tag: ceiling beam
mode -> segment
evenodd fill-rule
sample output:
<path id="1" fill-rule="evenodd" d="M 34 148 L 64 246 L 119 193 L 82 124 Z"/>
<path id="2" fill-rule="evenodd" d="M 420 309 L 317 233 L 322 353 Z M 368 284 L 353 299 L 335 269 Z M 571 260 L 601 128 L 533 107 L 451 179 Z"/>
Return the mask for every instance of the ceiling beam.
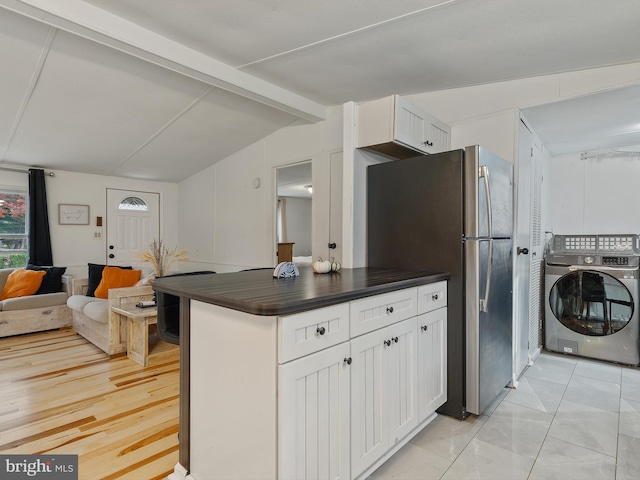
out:
<path id="1" fill-rule="evenodd" d="M 55 27 L 86 38 L 211 85 L 264 104 L 312 122 L 316 122 L 325 119 L 326 107 L 311 100 L 241 71 L 220 61 L 185 46 L 80 0 L 0 0 L 0 7 L 26 16 Z"/>

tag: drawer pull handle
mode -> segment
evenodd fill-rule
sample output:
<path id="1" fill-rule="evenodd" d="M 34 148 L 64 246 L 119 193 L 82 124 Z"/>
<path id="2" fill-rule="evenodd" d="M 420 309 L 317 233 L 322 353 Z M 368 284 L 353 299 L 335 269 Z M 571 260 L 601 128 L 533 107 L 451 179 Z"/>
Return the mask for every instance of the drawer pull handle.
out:
<path id="1" fill-rule="evenodd" d="M 437 293 L 432 295 L 432 299 L 433 301 L 437 301 L 439 299 L 439 295 Z"/>
<path id="2" fill-rule="evenodd" d="M 424 325 L 426 326 L 421 326 L 421 330 L 424 332 L 426 332 L 428 330 L 428 326 Z"/>
<path id="3" fill-rule="evenodd" d="M 394 310 L 392 306 L 386 308 L 386 312 L 390 314 L 393 313 Z"/>
<path id="4" fill-rule="evenodd" d="M 384 343 L 387 347 L 391 345 L 391 340 L 385 340 Z"/>
<path id="5" fill-rule="evenodd" d="M 394 336 L 392 340 L 396 343 L 398 343 L 398 337 L 396 336 L 395 338 Z"/>
<path id="6" fill-rule="evenodd" d="M 316 331 L 317 333 L 317 334 L 321 335 L 321 336 L 325 334 L 326 331 L 324 327 L 318 327 Z"/>
<path id="7" fill-rule="evenodd" d="M 350 357 L 346 357 L 348 358 L 344 358 L 344 363 L 348 364 L 346 365 L 351 365 L 352 361 L 352 358 Z"/>

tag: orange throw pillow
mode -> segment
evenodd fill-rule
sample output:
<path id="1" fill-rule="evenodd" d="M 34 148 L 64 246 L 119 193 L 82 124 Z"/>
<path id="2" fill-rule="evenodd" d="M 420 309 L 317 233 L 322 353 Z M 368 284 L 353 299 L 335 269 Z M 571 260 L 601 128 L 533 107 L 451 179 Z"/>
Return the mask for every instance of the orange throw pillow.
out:
<path id="1" fill-rule="evenodd" d="M 0 295 L 0 301 L 11 298 L 33 295 L 37 292 L 41 285 L 46 271 L 36 271 L 21 269 L 15 269 L 8 277 L 5 285 Z"/>
<path id="2" fill-rule="evenodd" d="M 127 270 L 116 267 L 110 267 L 108 266 L 103 269 L 101 281 L 95 291 L 95 297 L 106 299 L 108 298 L 108 289 L 115 288 L 130 287 L 135 285 L 140 280 L 141 270 Z"/>

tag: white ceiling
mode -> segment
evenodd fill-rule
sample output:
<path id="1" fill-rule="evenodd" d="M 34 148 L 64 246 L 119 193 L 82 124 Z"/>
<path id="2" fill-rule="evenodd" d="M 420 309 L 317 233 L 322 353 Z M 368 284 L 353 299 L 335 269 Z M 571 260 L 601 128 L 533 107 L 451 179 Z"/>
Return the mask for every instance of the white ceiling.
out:
<path id="1" fill-rule="evenodd" d="M 0 163 L 167 181 L 182 180 L 294 121 L 321 119 L 323 106 L 370 99 L 394 93 L 409 94 L 640 61 L 639 0 L 518 0 L 349 0 L 64 0 L 0 0 Z M 574 125 L 593 139 L 602 128 L 608 138 L 616 137 L 615 129 L 630 128 L 609 120 L 588 126 L 584 121 L 589 96 L 576 105 L 580 125 L 574 122 L 569 103 L 548 108 L 561 122 L 546 124 L 545 110 L 528 109 L 527 115 L 542 138 L 566 148 L 576 132 L 565 127 Z M 637 105 L 638 90 L 623 95 L 610 92 L 597 100 L 596 115 L 605 110 L 619 112 L 618 103 Z"/>
<path id="2" fill-rule="evenodd" d="M 554 156 L 578 152 L 598 151 L 629 146 L 640 146 L 640 85 L 636 85 L 544 105 L 522 109 L 525 118 L 531 123 L 547 149 Z"/>

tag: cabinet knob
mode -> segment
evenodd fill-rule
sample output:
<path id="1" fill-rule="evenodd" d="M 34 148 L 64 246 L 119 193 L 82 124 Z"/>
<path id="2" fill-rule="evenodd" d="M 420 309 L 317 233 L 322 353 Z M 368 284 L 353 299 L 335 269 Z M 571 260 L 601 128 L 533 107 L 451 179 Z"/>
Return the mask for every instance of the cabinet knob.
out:
<path id="1" fill-rule="evenodd" d="M 424 332 L 426 332 L 428 330 L 428 326 L 424 325 L 425 326 L 421 326 L 421 330 Z"/>
<path id="2" fill-rule="evenodd" d="M 346 365 L 351 365 L 352 361 L 352 358 L 351 357 L 347 357 L 345 358 L 344 359 L 344 363 L 348 364 Z"/>
<path id="3" fill-rule="evenodd" d="M 390 314 L 393 313 L 394 310 L 392 306 L 386 308 L 386 312 Z"/>
<path id="4" fill-rule="evenodd" d="M 317 334 L 321 335 L 321 336 L 325 334 L 326 331 L 324 327 L 318 327 L 316 331 L 317 333 Z"/>
<path id="5" fill-rule="evenodd" d="M 111 259 L 115 258 L 115 255 L 113 254 L 109 254 L 109 256 L 107 256 Z"/>
<path id="6" fill-rule="evenodd" d="M 432 295 L 432 299 L 433 301 L 437 301 L 439 297 L 437 293 Z"/>
<path id="7" fill-rule="evenodd" d="M 426 140 L 428 141 L 422 142 L 427 146 L 431 147 L 433 146 L 433 142 Z"/>
<path id="8" fill-rule="evenodd" d="M 329 243 L 328 246 L 329 249 L 336 249 L 337 246 L 336 243 Z"/>
<path id="9" fill-rule="evenodd" d="M 391 344 L 391 340 L 385 340 L 384 343 L 386 346 L 390 346 Z"/>
<path id="10" fill-rule="evenodd" d="M 392 340 L 396 343 L 398 343 L 398 340 L 399 342 L 397 335 L 395 338 L 394 336 Z"/>

